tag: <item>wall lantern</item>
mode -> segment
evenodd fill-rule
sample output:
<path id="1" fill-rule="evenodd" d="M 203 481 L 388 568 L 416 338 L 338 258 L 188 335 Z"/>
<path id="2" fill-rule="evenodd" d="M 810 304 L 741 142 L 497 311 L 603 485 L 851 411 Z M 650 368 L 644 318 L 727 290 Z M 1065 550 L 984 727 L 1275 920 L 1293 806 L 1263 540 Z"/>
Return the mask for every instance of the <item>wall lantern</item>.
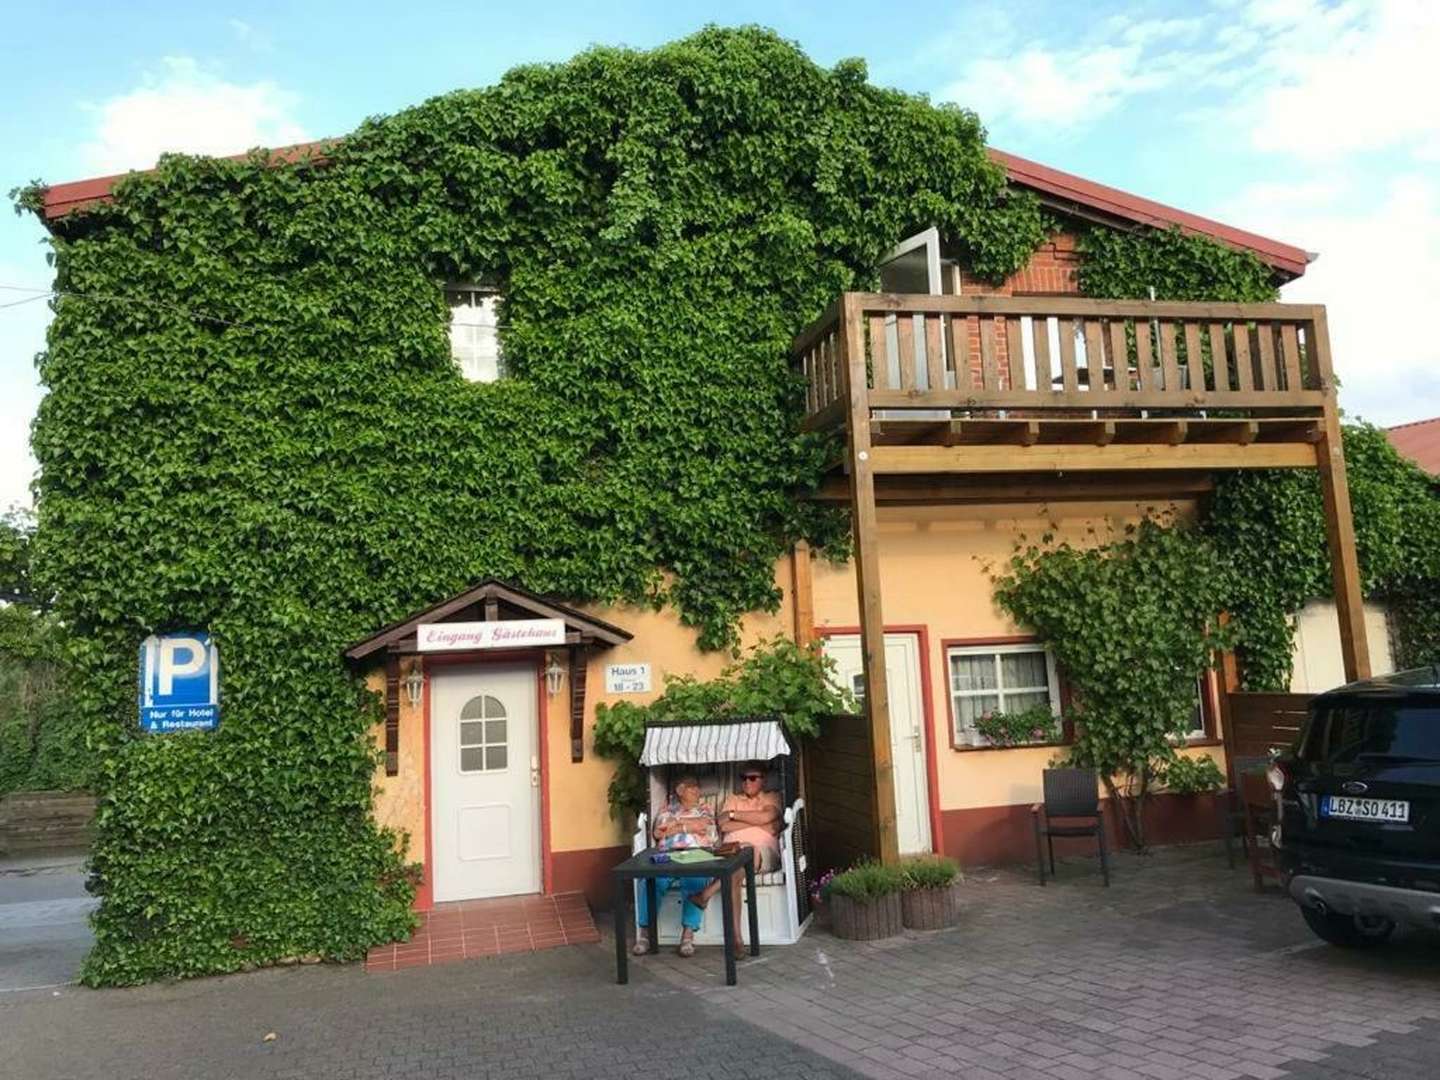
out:
<path id="1" fill-rule="evenodd" d="M 558 693 L 564 673 L 563 667 L 552 653 L 544 671 L 548 695 L 552 697 Z"/>
<path id="2" fill-rule="evenodd" d="M 419 663 L 415 663 L 410 666 L 409 672 L 404 681 L 404 686 L 409 704 L 413 707 L 419 706 L 422 702 L 424 682 Z"/>

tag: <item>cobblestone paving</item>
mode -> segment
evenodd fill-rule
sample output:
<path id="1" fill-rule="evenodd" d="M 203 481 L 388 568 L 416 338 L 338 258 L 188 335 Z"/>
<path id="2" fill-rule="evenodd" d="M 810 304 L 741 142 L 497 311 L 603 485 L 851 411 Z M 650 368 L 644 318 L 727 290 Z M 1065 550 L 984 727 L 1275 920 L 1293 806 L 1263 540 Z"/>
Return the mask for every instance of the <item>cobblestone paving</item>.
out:
<path id="1" fill-rule="evenodd" d="M 614 984 L 613 954 L 594 944 L 379 974 L 363 972 L 362 965 L 301 967 L 159 986 L 97 992 L 78 988 L 0 996 L 0 1079 L 9 1080 L 481 1080 L 491 1077 L 507 1080 L 648 1080 L 671 1076 L 697 1080 L 756 1079 L 755 1061 L 765 1061 L 764 1079 L 841 1080 L 856 1073 L 659 980 L 637 973 L 626 988 Z"/>
<path id="2" fill-rule="evenodd" d="M 1173 850 L 1142 860 L 1122 856 L 1110 890 L 1083 860 L 1061 866 L 1061 880 L 1042 890 L 1021 874 L 979 872 L 964 887 L 965 916 L 957 929 L 866 944 L 842 942 L 814 930 L 796 948 L 774 949 L 741 965 L 738 988 L 719 986 L 718 965 L 658 956 L 633 964 L 726 1007 L 731 1013 L 876 1078 L 953 1075 L 972 1080 L 1225 1080 L 1260 1078 L 1417 1080 L 1440 1075 L 1440 937 L 1401 934 L 1387 947 L 1366 954 L 1336 949 L 1313 939 L 1294 906 L 1276 891 L 1257 897 L 1242 870 L 1228 871 L 1215 851 L 1201 847 Z"/>
<path id="3" fill-rule="evenodd" d="M 1244 871 L 1227 871 L 1217 853 L 1200 847 L 1118 860 L 1114 888 L 1104 890 L 1090 863 L 1062 863 L 1060 880 L 1043 890 L 1022 874 L 976 872 L 964 887 L 964 918 L 955 930 L 866 944 L 840 942 L 822 930 L 740 965 L 739 987 L 725 988 L 718 952 L 705 948 L 690 962 L 665 953 L 631 962 L 632 985 L 616 987 L 610 942 L 367 976 L 360 965 L 303 967 L 120 991 L 52 990 L 0 995 L 0 1080 L 249 1080 L 441 1080 L 676 1077 L 692 1080 L 942 1076 L 1015 1080 L 1430 1080 L 1440 1068 L 1440 938 L 1406 934 L 1373 953 L 1346 952 L 1316 942 L 1288 899 L 1252 894 Z"/>

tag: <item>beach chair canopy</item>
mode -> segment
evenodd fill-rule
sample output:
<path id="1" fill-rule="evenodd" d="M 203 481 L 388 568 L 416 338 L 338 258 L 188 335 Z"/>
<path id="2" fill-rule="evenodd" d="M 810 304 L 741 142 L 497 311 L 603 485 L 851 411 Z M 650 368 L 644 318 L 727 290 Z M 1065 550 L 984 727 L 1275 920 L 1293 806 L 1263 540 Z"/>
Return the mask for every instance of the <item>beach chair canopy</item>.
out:
<path id="1" fill-rule="evenodd" d="M 648 726 L 640 762 L 645 767 L 675 764 L 710 764 L 730 762 L 765 761 L 791 752 L 780 721 L 772 719 L 678 725 Z"/>

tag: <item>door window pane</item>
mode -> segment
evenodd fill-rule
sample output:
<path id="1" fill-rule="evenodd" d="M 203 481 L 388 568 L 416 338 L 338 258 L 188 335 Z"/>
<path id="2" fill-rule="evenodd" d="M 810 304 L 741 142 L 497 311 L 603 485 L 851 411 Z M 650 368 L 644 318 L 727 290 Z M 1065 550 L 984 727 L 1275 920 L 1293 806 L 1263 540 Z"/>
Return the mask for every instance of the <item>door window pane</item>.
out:
<path id="1" fill-rule="evenodd" d="M 499 699 L 491 695 L 478 695 L 465 702 L 459 713 L 459 767 L 461 772 L 495 771 L 506 769 L 508 761 L 508 726 L 505 708 Z"/>

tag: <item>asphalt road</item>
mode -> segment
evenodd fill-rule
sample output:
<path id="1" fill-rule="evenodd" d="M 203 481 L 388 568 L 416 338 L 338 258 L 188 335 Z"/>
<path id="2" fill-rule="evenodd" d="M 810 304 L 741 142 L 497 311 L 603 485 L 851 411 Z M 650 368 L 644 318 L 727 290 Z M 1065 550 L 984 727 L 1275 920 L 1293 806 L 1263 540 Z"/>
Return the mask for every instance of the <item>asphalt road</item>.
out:
<path id="1" fill-rule="evenodd" d="M 0 858 L 0 994 L 30 989 L 46 989 L 73 983 L 92 940 L 87 918 L 97 902 L 84 891 L 84 856 L 67 854 Z"/>

